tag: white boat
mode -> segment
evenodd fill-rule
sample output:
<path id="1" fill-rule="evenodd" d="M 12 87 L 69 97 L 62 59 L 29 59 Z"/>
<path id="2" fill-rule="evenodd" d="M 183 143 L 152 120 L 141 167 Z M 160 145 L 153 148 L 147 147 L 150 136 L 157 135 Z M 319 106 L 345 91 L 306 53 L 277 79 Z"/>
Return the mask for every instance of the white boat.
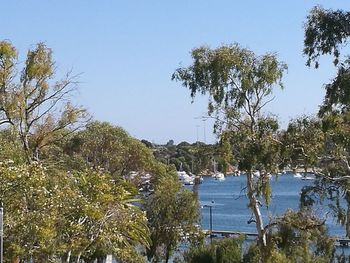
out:
<path id="1" fill-rule="evenodd" d="M 295 178 L 302 178 L 303 177 L 300 173 L 296 173 L 292 176 Z"/>
<path id="2" fill-rule="evenodd" d="M 234 172 L 234 176 L 240 176 L 241 175 L 241 171 L 237 170 Z"/>
<path id="3" fill-rule="evenodd" d="M 312 180 L 316 179 L 312 176 L 305 176 L 300 179 L 302 180 Z"/>
<path id="4" fill-rule="evenodd" d="M 185 185 L 192 185 L 194 184 L 195 176 L 191 176 L 189 175 L 184 171 L 178 171 L 177 174 L 180 181 Z"/>
<path id="5" fill-rule="evenodd" d="M 255 171 L 254 173 L 253 171 L 253 176 L 258 177 L 260 177 L 261 173 L 260 175 L 260 171 Z"/>
<path id="6" fill-rule="evenodd" d="M 216 181 L 217 180 L 221 181 L 225 180 L 225 175 L 223 173 L 219 172 L 215 172 L 212 177 L 214 177 Z"/>
<path id="7" fill-rule="evenodd" d="M 216 165 L 217 165 L 216 161 L 214 159 L 213 161 L 213 168 L 214 174 L 211 176 L 217 180 L 221 181 L 225 180 L 225 175 L 222 173 L 217 171 Z"/>

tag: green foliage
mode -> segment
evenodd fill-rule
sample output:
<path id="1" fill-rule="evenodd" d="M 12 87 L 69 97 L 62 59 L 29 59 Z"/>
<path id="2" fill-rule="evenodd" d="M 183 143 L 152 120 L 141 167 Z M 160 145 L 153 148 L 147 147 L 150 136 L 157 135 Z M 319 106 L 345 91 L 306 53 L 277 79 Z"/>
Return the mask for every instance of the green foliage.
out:
<path id="1" fill-rule="evenodd" d="M 227 174 L 230 162 L 232 162 L 233 156 L 230 141 L 230 134 L 228 133 L 224 133 L 221 135 L 220 146 L 220 155 L 222 158 L 223 166 L 223 170 L 224 174 Z"/>
<path id="2" fill-rule="evenodd" d="M 350 113 L 348 112 L 343 113 L 339 114 L 334 113 L 326 116 L 325 115 L 322 121 L 323 126 L 322 126 L 325 133 L 326 139 L 326 148 L 325 150 L 327 155 L 334 157 L 333 161 L 337 161 L 337 165 L 338 169 L 336 173 L 331 173 L 334 174 L 345 175 L 348 171 L 346 160 L 350 157 Z M 324 164 L 328 164 L 326 161 Z M 327 166 L 330 168 L 330 166 L 326 165 Z"/>
<path id="3" fill-rule="evenodd" d="M 339 62 L 340 50 L 350 35 L 349 22 L 350 13 L 346 11 L 340 10 L 325 9 L 320 6 L 316 6 L 311 10 L 304 27 L 305 27 L 304 50 L 304 54 L 308 56 L 307 65 L 311 65 L 312 62 L 315 62 L 315 68 L 319 66 L 318 60 L 320 55 L 329 54 L 334 56 L 334 63 L 336 66 Z"/>
<path id="4" fill-rule="evenodd" d="M 350 203 L 350 199 L 348 194 L 349 184 L 349 176 L 350 168 L 349 163 L 350 159 L 349 136 L 349 107 L 350 103 L 349 82 L 349 59 L 347 55 L 343 56 L 345 60 L 341 59 L 340 52 L 345 45 L 350 35 L 349 22 L 350 13 L 342 10 L 337 10 L 325 9 L 321 7 L 316 7 L 310 11 L 305 27 L 304 55 L 305 53 L 308 57 L 307 65 L 314 61 L 316 69 L 318 66 L 318 60 L 321 55 L 330 54 L 334 56 L 334 63 L 338 68 L 337 76 L 330 83 L 325 86 L 326 92 L 324 102 L 319 111 L 319 115 L 322 119 L 322 126 L 325 137 L 324 155 L 320 157 L 320 166 L 323 170 L 318 174 L 322 176 L 320 180 L 316 181 L 315 186 L 304 189 L 303 198 L 305 203 L 310 204 L 316 201 L 312 197 L 313 192 L 322 198 L 326 197 L 334 203 L 331 205 L 339 222 L 346 225 L 346 230 L 347 236 L 350 236 L 350 215 L 349 211 Z M 339 197 L 344 192 L 344 196 L 348 208 L 344 209 L 340 206 Z"/>
<path id="5" fill-rule="evenodd" d="M 318 122 L 321 127 L 316 129 L 322 129 L 321 137 L 316 135 L 321 132 L 311 129 L 307 132 L 311 135 L 305 146 L 306 152 L 317 157 L 317 165 L 318 169 L 317 173 L 319 177 L 312 186 L 303 188 L 301 196 L 301 206 L 311 206 L 318 203 L 322 203 L 326 199 L 330 208 L 338 222 L 345 226 L 347 236 L 350 236 L 350 222 L 349 211 L 350 200 L 348 190 L 350 186 L 348 181 L 349 175 L 350 145 L 349 141 L 350 121 L 348 112 L 338 113 L 334 112 L 323 116 L 323 120 Z M 317 151 L 312 152 L 317 147 L 321 149 L 317 156 Z M 341 202 L 342 198 L 345 202 Z M 346 204 L 345 208 L 342 204 Z"/>
<path id="6" fill-rule="evenodd" d="M 341 60 L 340 53 L 341 49 L 345 46 L 350 35 L 350 24 L 349 20 L 350 16 L 350 12 L 341 10 L 324 9 L 318 5 L 311 10 L 305 25 L 304 53 L 308 59 L 306 64 L 310 66 L 314 61 L 316 69 L 319 65 L 319 57 L 322 55 L 329 54 L 334 56 L 334 65 L 338 66 L 337 76 L 330 83 L 325 86 L 326 93 L 323 105 L 321 106 L 319 114 L 322 116 L 328 112 L 336 110 L 344 111 L 349 109 L 350 102 L 349 83 L 349 60 L 347 55 L 345 61 Z"/>
<path id="7" fill-rule="evenodd" d="M 147 171 L 149 172 L 155 164 L 155 161 L 152 152 L 141 142 L 129 136 L 126 131 L 119 127 L 115 127 L 108 123 L 95 121 L 87 125 L 85 129 L 77 133 L 67 144 L 66 152 L 71 156 L 79 155 L 92 167 L 99 167 L 104 169 L 116 177 L 126 177 L 131 171 L 136 171 L 141 173 Z"/>
<path id="8" fill-rule="evenodd" d="M 17 60 L 17 52 L 15 48 L 12 44 L 6 41 L 0 41 L 0 48 L 0 124 L 10 125 L 17 133 L 20 140 L 28 162 L 32 160 L 39 160 L 40 150 L 53 142 L 60 139 L 63 134 L 59 131 L 69 128 L 77 128 L 77 123 L 87 117 L 86 111 L 82 108 L 73 106 L 70 100 L 70 96 L 75 88 L 76 84 L 75 78 L 69 74 L 61 80 L 53 81 L 55 71 L 54 62 L 52 58 L 52 51 L 42 43 L 37 44 L 34 49 L 28 51 L 25 63 L 23 69 L 15 69 L 19 64 Z M 19 77 L 17 75 L 19 71 L 21 73 Z"/>
<path id="9" fill-rule="evenodd" d="M 232 148 L 237 149 L 234 156 L 239 163 L 240 169 L 245 170 L 260 169 L 260 168 L 273 170 L 275 161 L 271 149 L 274 149 L 274 134 L 278 127 L 277 121 L 271 117 L 263 117 L 261 113 L 262 108 L 271 100 L 270 95 L 275 84 L 282 87 L 281 78 L 286 67 L 284 63 L 279 62 L 274 54 L 268 54 L 261 56 L 257 56 L 251 51 L 235 44 L 212 49 L 205 47 L 196 48 L 192 52 L 193 64 L 186 68 L 179 68 L 173 75 L 173 79 L 181 81 L 184 86 L 190 89 L 192 98 L 198 93 L 209 94 L 209 115 L 216 114 L 217 120 L 214 128 L 218 132 L 231 133 L 230 137 L 235 141 Z"/>
<path id="10" fill-rule="evenodd" d="M 35 258 L 47 258 L 57 251 L 60 252 L 61 247 L 56 243 L 57 231 L 55 225 L 58 215 L 58 210 L 59 202 L 55 199 L 59 191 L 51 184 L 52 180 L 45 172 L 45 170 L 41 165 L 34 163 L 29 166 L 25 165 L 15 166 L 9 161 L 0 165 L 0 175 L 1 179 L 0 198 L 4 203 L 5 219 L 4 226 L 5 242 L 4 247 L 7 260 L 19 257 L 27 259 L 31 256 Z"/>
<path id="11" fill-rule="evenodd" d="M 199 222 L 199 205 L 196 195 L 185 188 L 182 187 L 174 173 L 169 173 L 168 175 L 162 178 L 157 182 L 155 191 L 150 197 L 145 205 L 145 208 L 147 213 L 148 223 L 151 233 L 151 246 L 147 251 L 148 259 L 156 262 L 161 259 L 163 259 L 167 262 L 180 241 L 186 242 L 197 239 L 199 235 L 199 230 L 196 226 Z"/>
<path id="12" fill-rule="evenodd" d="M 331 112 L 344 112 L 349 111 L 350 107 L 350 94 L 349 90 L 350 80 L 350 70 L 349 66 L 350 60 L 346 60 L 345 62 L 338 66 L 338 71 L 336 77 L 332 81 L 332 82 L 325 85 L 326 93 L 323 104 L 320 108 L 319 113 L 321 117 Z"/>
<path id="13" fill-rule="evenodd" d="M 78 173 L 63 173 L 57 174 L 49 173 L 41 164 L 34 162 L 29 165 L 14 165 L 10 162 L 0 164 L 0 175 L 2 183 L 0 187 L 0 200 L 4 201 L 5 215 L 5 254 L 8 259 L 27 259 L 31 257 L 35 260 L 43 262 L 51 262 L 56 257 L 70 251 L 73 256 L 79 256 L 88 257 L 100 251 L 107 251 L 122 259 L 126 259 L 136 254 L 135 245 L 149 245 L 148 230 L 144 213 L 135 205 L 134 194 L 130 192 L 122 185 L 116 183 L 109 174 L 90 170 Z"/>
<path id="14" fill-rule="evenodd" d="M 192 246 L 184 255 L 184 262 L 191 263 L 241 263 L 242 248 L 243 238 L 227 238 L 222 240 L 216 240 L 212 243 L 208 245 Z"/>
<path id="15" fill-rule="evenodd" d="M 282 134 L 281 139 L 283 143 L 283 156 L 285 159 L 285 164 L 291 165 L 294 169 L 302 167 L 305 171 L 309 168 L 313 168 L 319 166 L 320 156 L 324 155 L 325 145 L 325 135 L 322 129 L 322 124 L 320 120 L 314 117 L 308 116 L 303 116 L 290 122 L 288 126 L 286 131 Z"/>
<path id="16" fill-rule="evenodd" d="M 0 161 L 5 161 L 10 160 L 15 161 L 13 162 L 17 164 L 21 164 L 26 161 L 26 157 L 22 146 L 17 134 L 10 129 L 3 129 L 5 130 L 0 130 Z"/>
<path id="17" fill-rule="evenodd" d="M 268 54 L 257 58 L 254 53 L 248 49 L 242 48 L 237 44 L 222 46 L 214 50 L 204 46 L 192 50 L 193 65 L 187 68 L 181 68 L 177 69 L 172 78 L 182 82 L 184 86 L 190 89 L 192 98 L 198 93 L 208 93 L 215 103 L 219 104 L 223 103 L 227 107 L 232 102 L 231 108 L 241 109 L 246 103 L 246 95 L 253 96 L 256 88 L 267 95 L 271 93 L 273 85 L 277 82 L 282 86 L 280 81 L 283 71 L 287 68 L 285 64 L 278 62 L 274 54 Z"/>
<path id="18" fill-rule="evenodd" d="M 6 88 L 11 82 L 12 75 L 14 74 L 15 68 L 15 61 L 17 58 L 17 52 L 10 42 L 6 41 L 1 41 L 0 44 L 0 86 L 1 92 L 4 92 Z M 6 100 L 3 99 L 5 98 L 1 98 L 1 104 L 6 104 Z"/>
<path id="19" fill-rule="evenodd" d="M 116 183 L 109 174 L 92 171 L 88 171 L 73 175 L 73 178 L 77 195 L 70 199 L 70 205 L 68 210 L 64 217 L 67 221 L 65 225 L 72 226 L 64 229 L 68 229 L 63 233 L 67 237 L 68 247 L 76 255 L 85 251 L 85 257 L 89 257 L 102 249 L 102 252 L 114 254 L 118 258 L 123 259 L 129 257 L 129 253 L 135 249 L 135 245 L 141 244 L 148 246 L 149 242 L 148 237 L 149 236 L 144 213 L 134 204 L 137 200 L 134 199 L 134 194 L 130 192 L 122 185 Z"/>
<path id="20" fill-rule="evenodd" d="M 334 242 L 327 234 L 325 223 L 312 214 L 307 210 L 303 210 L 299 212 L 288 211 L 278 222 L 277 229 L 278 227 L 277 233 L 271 233 L 273 234 L 269 237 L 274 240 L 277 249 L 280 253 L 285 254 L 287 258 L 293 262 L 330 262 L 333 256 L 334 250 Z"/>
<path id="21" fill-rule="evenodd" d="M 270 231 L 268 237 L 269 242 L 262 256 L 261 252 L 256 245 L 252 245 L 244 256 L 243 262 L 251 263 L 260 262 L 261 258 L 264 258 L 264 262 L 270 263 L 279 262 L 292 263 L 317 262 L 321 263 L 332 262 L 335 250 L 334 245 L 334 241 L 328 236 L 324 222 L 323 222 L 306 210 L 298 212 L 294 212 L 290 210 L 283 217 L 276 219 L 277 220 L 270 225 Z"/>
<path id="22" fill-rule="evenodd" d="M 234 148 L 234 158 L 238 160 L 239 164 L 239 169 L 248 171 L 255 170 L 263 171 L 266 173 L 274 172 L 278 170 L 278 166 L 280 158 L 279 152 L 280 150 L 280 143 L 278 140 L 278 133 L 277 135 L 278 127 L 277 120 L 271 117 L 259 117 L 255 122 L 253 131 L 251 121 L 247 119 L 244 120 L 232 130 L 231 140 L 232 148 Z"/>
<path id="23" fill-rule="evenodd" d="M 212 163 L 213 159 L 219 162 L 219 166 L 218 169 L 219 171 L 223 170 L 223 166 L 224 162 L 220 154 L 221 149 L 219 145 L 215 145 L 205 144 L 201 142 L 197 142 L 192 144 L 186 142 L 182 142 L 177 145 L 165 146 L 161 145 L 159 146 L 155 146 L 153 150 L 155 158 L 160 161 L 166 164 L 173 164 L 178 171 L 182 170 L 188 172 L 186 173 L 203 174 L 208 175 L 208 171 L 213 171 L 213 167 Z M 229 163 L 232 164 L 232 161 Z"/>

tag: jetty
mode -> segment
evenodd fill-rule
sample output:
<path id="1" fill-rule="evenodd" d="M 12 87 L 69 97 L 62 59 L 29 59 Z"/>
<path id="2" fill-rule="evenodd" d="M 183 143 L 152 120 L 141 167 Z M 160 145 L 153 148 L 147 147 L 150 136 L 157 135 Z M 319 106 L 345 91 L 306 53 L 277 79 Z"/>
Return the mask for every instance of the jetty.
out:
<path id="1" fill-rule="evenodd" d="M 207 235 L 211 237 L 215 237 L 219 236 L 224 237 L 234 237 L 243 236 L 257 238 L 259 234 L 252 232 L 230 231 L 224 230 L 203 230 L 203 232 Z M 349 247 L 350 245 L 350 238 L 340 237 L 333 237 L 331 238 L 335 241 L 337 246 Z"/>
<path id="2" fill-rule="evenodd" d="M 219 235 L 223 237 L 237 237 L 243 235 L 243 236 L 252 237 L 257 237 L 258 235 L 257 233 L 249 232 L 232 231 L 220 230 L 203 230 L 203 232 L 207 235 L 212 235 L 216 236 Z"/>

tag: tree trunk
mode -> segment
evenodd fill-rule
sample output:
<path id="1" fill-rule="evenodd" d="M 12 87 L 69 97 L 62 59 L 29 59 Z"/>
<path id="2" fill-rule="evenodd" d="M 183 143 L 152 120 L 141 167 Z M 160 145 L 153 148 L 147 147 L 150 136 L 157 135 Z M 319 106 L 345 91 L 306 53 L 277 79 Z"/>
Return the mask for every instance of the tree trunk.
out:
<path id="1" fill-rule="evenodd" d="M 67 256 L 65 262 L 68 263 L 70 262 L 71 255 L 71 251 L 68 251 Z"/>
<path id="2" fill-rule="evenodd" d="M 265 233 L 263 221 L 260 209 L 260 205 L 258 200 L 256 197 L 255 189 L 254 184 L 254 176 L 252 172 L 251 171 L 247 173 L 247 194 L 249 201 L 249 206 L 253 213 L 255 218 L 256 227 L 258 235 L 258 244 L 261 252 L 264 252 L 263 251 L 266 246 L 266 233 Z"/>
<path id="3" fill-rule="evenodd" d="M 346 230 L 346 237 L 350 238 L 350 196 L 347 191 L 345 198 L 347 205 L 347 210 L 345 226 Z"/>
<path id="4" fill-rule="evenodd" d="M 169 262 L 170 254 L 168 250 L 167 249 L 166 254 L 165 263 L 168 263 Z"/>
<path id="5" fill-rule="evenodd" d="M 165 254 L 166 258 L 165 256 L 165 262 L 168 263 L 170 258 L 170 254 L 172 250 L 171 249 L 171 245 L 167 245 L 169 246 L 166 246 L 166 256 Z"/>
<path id="6" fill-rule="evenodd" d="M 25 133 L 21 132 L 20 135 L 23 145 L 23 147 L 26 157 L 28 163 L 31 163 L 32 161 L 32 154 L 30 150 L 28 136 L 28 134 L 23 134 Z"/>

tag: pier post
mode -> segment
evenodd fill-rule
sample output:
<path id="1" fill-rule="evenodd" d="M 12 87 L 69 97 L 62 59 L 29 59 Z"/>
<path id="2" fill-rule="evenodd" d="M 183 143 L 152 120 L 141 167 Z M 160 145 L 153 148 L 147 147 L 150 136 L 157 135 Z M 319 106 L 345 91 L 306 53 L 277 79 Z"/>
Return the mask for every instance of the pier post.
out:
<path id="1" fill-rule="evenodd" d="M 212 230 L 213 232 L 212 217 L 212 206 L 209 206 L 210 218 L 210 241 L 212 244 L 212 239 L 213 235 Z"/>

